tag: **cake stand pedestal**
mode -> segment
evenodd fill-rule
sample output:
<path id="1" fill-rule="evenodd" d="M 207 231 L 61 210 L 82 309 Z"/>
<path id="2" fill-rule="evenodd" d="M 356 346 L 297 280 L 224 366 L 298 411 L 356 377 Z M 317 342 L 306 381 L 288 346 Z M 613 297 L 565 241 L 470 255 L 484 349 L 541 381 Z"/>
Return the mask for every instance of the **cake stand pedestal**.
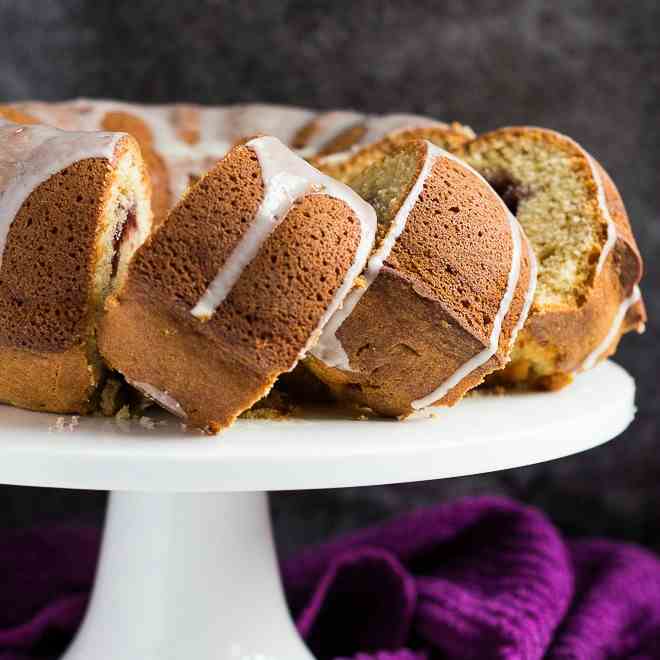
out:
<path id="1" fill-rule="evenodd" d="M 634 418 L 634 382 L 624 370 L 609 361 L 581 376 L 569 388 L 557 393 L 506 396 L 480 395 L 469 397 L 452 410 L 438 410 L 432 418 L 414 418 L 401 423 L 379 420 L 357 421 L 323 417 L 277 421 L 242 420 L 220 439 L 182 433 L 179 422 L 159 420 L 153 430 L 134 422 L 123 428 L 111 419 L 82 419 L 68 430 L 57 417 L 4 407 L 0 411 L 0 482 L 10 484 L 112 490 L 95 587 L 85 620 L 64 660 L 311 660 L 311 656 L 298 636 L 285 605 L 272 539 L 266 494 L 268 490 L 322 488 L 406 482 L 487 472 L 550 460 L 594 447 L 620 434 Z"/>

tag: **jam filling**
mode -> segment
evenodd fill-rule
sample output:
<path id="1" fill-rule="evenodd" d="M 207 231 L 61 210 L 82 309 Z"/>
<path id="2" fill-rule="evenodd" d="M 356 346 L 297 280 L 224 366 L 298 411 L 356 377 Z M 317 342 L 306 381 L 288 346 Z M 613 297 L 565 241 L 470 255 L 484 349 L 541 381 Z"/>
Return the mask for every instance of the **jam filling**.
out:
<path id="1" fill-rule="evenodd" d="M 514 216 L 517 214 L 519 203 L 530 196 L 530 192 L 525 186 L 514 180 L 509 176 L 505 174 L 500 174 L 489 179 L 489 183 L 501 198 Z"/>
<path id="2" fill-rule="evenodd" d="M 122 243 L 134 233 L 138 229 L 137 220 L 137 208 L 135 204 L 127 209 L 125 219 L 116 224 L 112 246 L 113 252 L 111 268 L 111 278 L 117 274 L 120 258 L 120 250 Z"/>

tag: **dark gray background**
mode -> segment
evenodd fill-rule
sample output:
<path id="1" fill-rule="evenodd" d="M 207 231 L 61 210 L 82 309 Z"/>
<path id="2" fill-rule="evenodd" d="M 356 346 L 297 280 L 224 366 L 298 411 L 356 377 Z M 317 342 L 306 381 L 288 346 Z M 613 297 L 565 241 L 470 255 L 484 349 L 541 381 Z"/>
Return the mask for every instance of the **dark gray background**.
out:
<path id="1" fill-rule="evenodd" d="M 572 135 L 600 159 L 620 186 L 647 264 L 644 290 L 651 320 L 645 337 L 627 337 L 618 358 L 638 380 L 640 413 L 633 427 L 611 445 L 549 464 L 478 477 L 398 486 L 279 494 L 272 497 L 278 538 L 284 552 L 393 512 L 470 493 L 506 493 L 543 507 L 568 534 L 607 535 L 634 540 L 660 550 L 660 453 L 657 439 L 660 413 L 657 365 L 660 354 L 658 317 L 660 228 L 658 221 L 660 146 L 660 4 L 654 1 L 488 2 L 407 2 L 217 1 L 77 2 L 58 0 L 0 0 L 0 99 L 62 99 L 83 95 L 145 101 L 194 101 L 221 104 L 246 100 L 299 104 L 322 109 L 348 106 L 372 112 L 411 111 L 471 124 L 478 132 L 505 124 L 528 123 L 554 128 Z M 101 521 L 104 501 L 103 494 L 0 487 L 0 528 L 54 520 Z"/>

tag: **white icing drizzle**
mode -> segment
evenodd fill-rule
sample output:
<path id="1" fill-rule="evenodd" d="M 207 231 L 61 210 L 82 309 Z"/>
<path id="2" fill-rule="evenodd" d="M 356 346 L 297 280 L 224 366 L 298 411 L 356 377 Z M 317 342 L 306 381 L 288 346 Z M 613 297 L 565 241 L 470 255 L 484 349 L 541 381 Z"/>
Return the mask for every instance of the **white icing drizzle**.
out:
<path id="1" fill-rule="evenodd" d="M 67 132 L 41 125 L 24 126 L 0 120 L 0 264 L 9 229 L 15 217 L 30 194 L 40 185 L 59 172 L 80 161 L 93 158 L 101 158 L 113 161 L 117 144 L 124 134 L 101 132 Z"/>
<path id="2" fill-rule="evenodd" d="M 344 162 L 348 161 L 359 149 L 355 149 L 352 147 L 347 150 L 339 152 L 321 156 L 318 161 L 324 165 L 337 165 Z"/>
<path id="3" fill-rule="evenodd" d="M 366 131 L 359 140 L 344 151 L 326 155 L 322 157 L 322 163 L 329 165 L 333 165 L 348 161 L 354 154 L 363 149 L 370 146 L 388 136 L 392 136 L 402 132 L 431 127 L 442 129 L 449 129 L 448 125 L 444 122 L 417 115 L 405 114 L 391 114 L 380 116 L 374 115 L 366 116 L 362 123 Z M 471 130 L 464 127 L 465 131 Z"/>
<path id="4" fill-rule="evenodd" d="M 82 128 L 78 116 L 73 107 L 73 102 L 50 103 L 37 101 L 28 101 L 23 103 L 15 104 L 17 108 L 32 117 L 40 123 L 57 128 L 70 131 L 79 130 L 90 130 Z"/>
<path id="5" fill-rule="evenodd" d="M 185 194 L 192 178 L 200 178 L 240 140 L 262 134 L 274 136 L 289 145 L 301 129 L 316 117 L 320 128 L 299 153 L 303 157 L 312 157 L 326 144 L 354 125 L 363 125 L 366 133 L 347 151 L 326 157 L 336 162 L 346 159 L 356 151 L 385 137 L 402 131 L 428 127 L 450 128 L 446 123 L 422 116 L 409 114 L 371 115 L 367 116 L 351 111 L 332 111 L 320 115 L 303 108 L 264 104 L 249 104 L 208 107 L 190 104 L 146 105 L 107 100 L 78 99 L 59 103 L 25 102 L 15 106 L 44 123 L 64 130 L 101 131 L 104 117 L 110 112 L 121 112 L 137 118 L 145 124 L 151 135 L 153 148 L 163 160 L 167 170 L 173 205 Z M 197 128 L 197 140 L 184 140 L 184 134 L 193 132 Z"/>
<path id="6" fill-rule="evenodd" d="M 38 103 L 23 104 L 22 109 L 45 123 L 68 130 L 75 129 L 81 131 L 97 131 L 102 127 L 105 116 L 112 112 L 121 112 L 136 117 L 145 124 L 150 133 L 154 149 L 163 160 L 167 170 L 172 198 L 177 201 L 187 190 L 191 176 L 199 176 L 204 172 L 209 161 L 214 162 L 225 154 L 230 145 L 221 140 L 208 139 L 192 145 L 183 140 L 175 122 L 177 106 L 149 106 L 102 100 L 77 99 L 73 101 L 49 105 Z"/>
<path id="7" fill-rule="evenodd" d="M 526 239 L 527 251 L 530 263 L 529 282 L 521 314 L 517 322 L 512 331 L 510 345 L 512 348 L 514 346 L 517 336 L 522 329 L 529 315 L 536 291 L 538 279 L 538 262 L 531 244 Z"/>
<path id="8" fill-rule="evenodd" d="M 615 315 L 611 326 L 607 334 L 600 344 L 589 354 L 577 371 L 584 371 L 593 368 L 595 365 L 606 352 L 617 336 L 627 313 L 630 308 L 640 300 L 641 296 L 641 292 L 639 286 L 635 284 L 632 294 L 621 303 Z"/>
<path id="9" fill-rule="evenodd" d="M 364 115 L 351 111 L 330 111 L 319 116 L 314 120 L 315 124 L 314 127 L 315 131 L 303 148 L 296 151 L 301 157 L 308 158 L 317 154 L 322 148 L 330 143 L 351 128 L 361 124 L 364 119 Z"/>
<path id="10" fill-rule="evenodd" d="M 136 117 L 146 125 L 151 135 L 153 148 L 163 160 L 167 168 L 173 204 L 177 202 L 186 192 L 190 184 L 191 177 L 200 177 L 228 152 L 232 145 L 241 139 L 261 133 L 273 135 L 287 142 L 291 141 L 299 129 L 313 117 L 313 112 L 303 109 L 259 104 L 219 107 L 206 107 L 180 104 L 164 105 L 144 105 L 102 100 L 77 99 L 73 101 L 55 104 L 32 102 L 20 104 L 19 108 L 43 122 L 66 130 L 97 131 L 102 127 L 104 117 L 110 112 L 122 112 Z M 183 132 L 196 126 L 198 130 L 198 139 L 192 143 L 183 139 Z"/>
<path id="11" fill-rule="evenodd" d="M 126 379 L 130 385 L 154 401 L 163 408 L 173 414 L 181 418 L 186 418 L 187 415 L 182 407 L 168 392 L 159 390 L 148 383 Z"/>
<path id="12" fill-rule="evenodd" d="M 190 104 L 146 105 L 107 100 L 77 99 L 60 103 L 25 102 L 15 106 L 44 123 L 64 130 L 95 131 L 101 130 L 105 116 L 111 112 L 120 112 L 135 117 L 145 124 L 151 134 L 153 150 L 163 159 L 166 168 L 173 205 L 186 193 L 192 178 L 199 178 L 210 169 L 240 140 L 263 134 L 276 137 L 286 144 L 291 144 L 298 132 L 316 117 L 319 128 L 299 154 L 307 158 L 316 154 L 320 149 L 352 126 L 364 125 L 365 134 L 347 151 L 327 157 L 330 162 L 339 162 L 348 158 L 356 151 L 385 137 L 406 130 L 428 127 L 450 128 L 446 123 L 417 115 L 407 114 L 373 115 L 367 116 L 351 111 L 332 111 L 320 115 L 303 108 L 264 104 L 249 104 L 208 107 Z M 196 131 L 197 140 L 183 139 Z"/>
<path id="13" fill-rule="evenodd" d="M 361 238 L 353 263 L 316 329 L 301 352 L 301 356 L 309 349 L 330 317 L 341 304 L 344 297 L 365 264 L 374 243 L 377 222 L 374 210 L 352 190 L 343 184 L 321 173 L 292 152 L 276 138 L 268 136 L 250 140 L 246 145 L 256 153 L 260 163 L 264 188 L 264 196 L 253 222 L 243 235 L 223 266 L 190 313 L 201 319 L 209 318 L 231 291 L 244 269 L 255 257 L 266 240 L 287 214 L 295 201 L 306 194 L 325 194 L 345 202 L 355 213 L 361 225 Z"/>
<path id="14" fill-rule="evenodd" d="M 396 241 L 404 231 L 408 218 L 422 191 L 425 183 L 432 170 L 435 159 L 447 153 L 427 142 L 427 153 L 419 176 L 398 211 L 385 238 L 370 257 L 365 271 L 363 275 L 366 281 L 364 286 L 356 287 L 349 293 L 340 309 L 332 316 L 318 342 L 312 350 L 312 354 L 327 365 L 345 370 L 351 370 L 348 356 L 337 336 L 338 330 L 353 311 L 362 297 L 378 276 Z"/>
<path id="15" fill-rule="evenodd" d="M 361 148 L 374 143 L 389 135 L 404 131 L 430 127 L 445 128 L 450 128 L 446 123 L 431 119 L 427 117 L 409 114 L 391 114 L 382 116 L 369 116 L 364 123 L 365 133 L 355 145 L 351 149 Z"/>
<path id="16" fill-rule="evenodd" d="M 498 350 L 500 336 L 503 324 L 513 300 L 520 273 L 522 236 L 518 221 L 508 212 L 507 217 L 510 224 L 513 248 L 512 253 L 512 262 L 506 289 L 497 312 L 487 347 L 458 368 L 452 375 L 433 391 L 425 397 L 416 400 L 411 403 L 411 407 L 416 410 L 424 408 L 440 400 L 454 387 L 470 374 L 489 360 Z"/>
<path id="17" fill-rule="evenodd" d="M 440 400 L 454 387 L 470 374 L 488 361 L 491 357 L 497 353 L 502 327 L 513 300 L 520 276 L 522 264 L 522 230 L 517 220 L 511 213 L 505 203 L 496 195 L 501 206 L 505 211 L 511 229 L 512 247 L 512 259 L 506 289 L 500 303 L 493 325 L 488 345 L 480 352 L 458 368 L 452 375 L 429 394 L 412 402 L 411 407 L 416 410 L 422 409 Z M 522 311 L 514 332 L 517 333 L 524 323 L 530 310 L 536 285 L 536 260 L 533 260 L 533 271 L 530 267 L 530 281 L 525 296 L 525 300 Z M 455 156 L 445 152 L 446 157 L 458 163 L 471 172 L 487 185 L 486 180 L 472 167 Z M 514 337 L 512 333 L 512 346 Z"/>
<path id="18" fill-rule="evenodd" d="M 607 223 L 607 237 L 606 242 L 602 249 L 596 268 L 596 276 L 600 273 L 607 259 L 617 240 L 617 232 L 616 225 L 612 217 L 606 200 L 604 184 L 603 180 L 597 165 L 593 158 L 587 153 L 587 157 L 597 188 L 597 196 L 600 209 Z"/>
<path id="19" fill-rule="evenodd" d="M 223 112 L 221 127 L 222 131 L 232 144 L 243 138 L 250 138 L 259 135 L 266 135 L 276 137 L 285 144 L 290 144 L 300 129 L 308 123 L 314 116 L 314 112 L 302 108 L 265 104 L 247 104 L 243 105 L 228 106 L 224 108 L 207 108 L 212 113 Z"/>
<path id="20" fill-rule="evenodd" d="M 352 290 L 342 307 L 330 320 L 312 354 L 329 366 L 350 371 L 350 361 L 336 334 L 343 323 L 350 315 L 363 295 L 379 274 L 396 241 L 404 230 L 409 216 L 419 197 L 437 158 L 447 158 L 468 170 L 485 184 L 489 185 L 478 172 L 455 156 L 426 141 L 427 153 L 420 175 L 397 213 L 386 238 L 369 260 L 367 269 L 364 274 L 366 285 Z M 444 397 L 446 393 L 464 378 L 491 358 L 497 351 L 503 323 L 512 303 L 519 280 L 522 262 L 522 231 L 518 222 L 503 202 L 498 200 L 505 211 L 510 226 L 513 246 L 511 267 L 506 288 L 497 313 L 487 347 L 459 368 L 443 383 L 427 396 L 412 402 L 413 409 L 424 408 Z M 521 314 L 512 333 L 511 345 L 528 316 L 533 300 L 537 279 L 537 262 L 530 247 L 530 277 Z"/>

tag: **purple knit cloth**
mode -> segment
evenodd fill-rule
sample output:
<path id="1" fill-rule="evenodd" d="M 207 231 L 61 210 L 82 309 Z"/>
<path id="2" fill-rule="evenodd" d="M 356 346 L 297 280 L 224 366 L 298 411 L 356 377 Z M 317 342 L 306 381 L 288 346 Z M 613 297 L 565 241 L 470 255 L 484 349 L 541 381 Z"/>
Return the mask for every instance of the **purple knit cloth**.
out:
<path id="1" fill-rule="evenodd" d="M 605 541 L 567 542 L 539 511 L 505 499 L 473 498 L 421 511 L 301 553 L 282 566 L 287 595 L 299 628 L 317 658 L 331 660 L 549 659 L 576 660 L 622 659 L 647 660 L 660 658 L 660 560 L 638 547 Z M 0 540 L 0 660 L 57 659 L 73 635 L 84 611 L 95 565 L 99 542 L 98 531 L 87 529 L 53 528 L 9 534 Z"/>

